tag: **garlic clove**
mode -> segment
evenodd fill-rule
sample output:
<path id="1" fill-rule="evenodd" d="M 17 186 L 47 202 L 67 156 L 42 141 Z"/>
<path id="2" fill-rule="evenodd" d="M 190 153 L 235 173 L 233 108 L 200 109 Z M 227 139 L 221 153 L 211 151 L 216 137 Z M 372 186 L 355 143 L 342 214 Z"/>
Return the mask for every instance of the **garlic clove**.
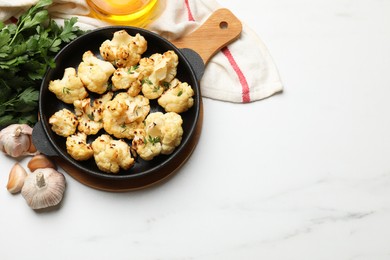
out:
<path id="1" fill-rule="evenodd" d="M 51 168 L 46 168 L 42 169 L 38 169 L 31 173 L 26 177 L 25 182 L 22 188 L 21 193 L 24 198 L 29 206 L 33 209 L 41 209 L 57 205 L 61 202 L 65 189 L 66 183 L 65 176 L 61 173 Z"/>
<path id="2" fill-rule="evenodd" d="M 27 173 L 25 169 L 18 163 L 15 163 L 11 170 L 9 174 L 9 179 L 7 185 L 7 190 L 11 193 L 16 193 L 20 192 L 24 184 L 25 179 L 27 175 Z"/>
<path id="3" fill-rule="evenodd" d="M 31 155 L 39 154 L 39 150 L 38 152 L 37 150 L 34 144 L 33 145 L 32 136 L 29 136 L 30 140 L 30 146 L 27 152 Z"/>
<path id="4" fill-rule="evenodd" d="M 33 156 L 28 163 L 27 166 L 30 170 L 32 172 L 38 169 L 43 168 L 51 168 L 56 169 L 56 166 L 46 155 L 42 154 L 38 154 L 34 156 Z"/>

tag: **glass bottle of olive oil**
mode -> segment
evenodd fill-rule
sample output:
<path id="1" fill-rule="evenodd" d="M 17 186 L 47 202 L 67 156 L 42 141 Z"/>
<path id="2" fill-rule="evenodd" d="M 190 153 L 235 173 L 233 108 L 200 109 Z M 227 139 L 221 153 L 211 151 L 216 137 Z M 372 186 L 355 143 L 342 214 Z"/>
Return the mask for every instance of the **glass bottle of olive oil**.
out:
<path id="1" fill-rule="evenodd" d="M 158 13 L 158 0 L 86 0 L 89 6 L 91 11 L 91 16 L 113 24 L 122 25 L 126 25 L 138 27 L 145 27 L 151 22 L 155 19 Z"/>

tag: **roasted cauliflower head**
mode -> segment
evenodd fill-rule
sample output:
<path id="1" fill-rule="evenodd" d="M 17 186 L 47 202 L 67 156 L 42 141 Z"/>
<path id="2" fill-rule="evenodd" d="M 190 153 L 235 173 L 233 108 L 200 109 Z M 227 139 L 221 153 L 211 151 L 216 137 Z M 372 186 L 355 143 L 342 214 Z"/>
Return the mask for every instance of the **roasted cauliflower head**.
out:
<path id="1" fill-rule="evenodd" d="M 127 170 L 133 166 L 134 162 L 134 158 L 131 157 L 130 147 L 127 143 L 122 140 L 114 140 L 110 135 L 104 134 L 95 139 L 92 143 L 93 155 L 98 168 L 102 171 L 109 173 L 118 173 L 122 169 Z"/>
<path id="2" fill-rule="evenodd" d="M 87 134 L 80 132 L 74 134 L 67 137 L 66 142 L 66 148 L 69 155 L 76 160 L 81 161 L 87 160 L 91 158 L 93 155 L 93 150 L 91 144 L 87 143 Z"/>
<path id="3" fill-rule="evenodd" d="M 194 102 L 193 95 L 194 97 L 194 92 L 192 88 L 189 84 L 185 82 L 181 82 L 177 79 L 175 79 L 169 84 L 169 88 L 161 95 L 158 100 L 158 104 L 164 108 L 166 112 L 172 112 L 181 113 L 186 111 L 193 106 Z"/>
<path id="4" fill-rule="evenodd" d="M 78 67 L 78 73 L 79 77 L 85 86 L 88 90 L 95 93 L 102 94 L 107 91 L 109 84 L 108 82 L 115 70 L 115 67 L 109 62 L 100 59 L 95 56 L 91 51 L 88 51 L 83 54 L 82 61 Z"/>
<path id="5" fill-rule="evenodd" d="M 142 62 L 140 66 L 146 76 L 142 82 L 142 92 L 144 96 L 150 99 L 155 99 L 161 96 L 164 91 L 165 87 L 169 82 L 173 80 L 177 73 L 178 57 L 175 52 L 170 50 L 162 54 L 157 53 L 147 58 Z M 152 66 L 152 70 L 150 69 Z M 153 66 L 150 65 L 153 64 Z"/>
<path id="6" fill-rule="evenodd" d="M 88 98 L 81 100 L 77 100 L 73 103 L 75 108 L 75 114 L 77 117 L 79 122 L 78 127 L 78 131 L 86 133 L 87 135 L 91 135 L 98 134 L 99 130 L 103 128 L 103 112 L 104 106 L 107 102 L 111 100 L 113 96 L 113 92 L 108 92 L 100 97 L 101 98 L 96 99 L 92 102 L 90 98 Z"/>
<path id="7" fill-rule="evenodd" d="M 75 69 L 71 67 L 65 69 L 64 74 L 62 79 L 53 80 L 49 82 L 49 85 L 48 89 L 55 94 L 57 98 L 64 102 L 68 104 L 72 104 L 76 100 L 83 99 L 88 96 L 88 93 L 79 77 L 78 77 Z"/>
<path id="8" fill-rule="evenodd" d="M 162 64 L 158 66 L 160 66 L 165 74 L 164 82 L 170 82 L 176 77 L 177 71 L 178 61 L 178 57 L 176 53 L 174 51 L 170 50 L 169 50 L 162 55 Z"/>
<path id="9" fill-rule="evenodd" d="M 122 138 L 133 139 L 136 133 L 142 130 L 144 126 L 143 121 L 148 114 L 150 110 L 149 100 L 141 95 L 133 97 L 124 92 L 123 92 L 116 95 L 113 100 L 110 101 L 105 104 L 103 112 L 103 126 L 106 132 L 113 135 L 118 138 Z"/>
<path id="10" fill-rule="evenodd" d="M 54 113 L 49 119 L 49 124 L 51 124 L 51 129 L 58 135 L 65 137 L 67 137 L 75 133 L 77 128 L 78 122 L 77 117 L 69 110 L 65 108 Z"/>
<path id="11" fill-rule="evenodd" d="M 182 125 L 183 121 L 180 115 L 174 112 L 169 112 L 164 114 L 163 119 L 164 117 L 164 124 L 162 128 L 161 129 L 162 135 L 161 140 L 162 148 L 161 153 L 164 154 L 171 154 L 174 150 L 176 147 L 180 145 L 182 139 L 183 131 Z"/>
<path id="12" fill-rule="evenodd" d="M 111 78 L 113 87 L 112 88 L 113 91 L 120 90 L 127 90 L 128 94 L 131 96 L 135 96 L 139 94 L 141 90 L 141 83 L 143 78 L 143 74 L 138 71 L 138 66 L 132 66 L 128 68 L 120 68 L 116 69 L 116 70 Z"/>
<path id="13" fill-rule="evenodd" d="M 132 142 L 132 146 L 140 157 L 145 160 L 152 160 L 156 156 L 160 154 L 171 154 L 177 146 L 179 146 L 181 142 L 183 133 L 182 124 L 183 122 L 181 117 L 179 114 L 172 112 L 167 113 L 157 112 L 149 114 L 145 120 L 145 125 L 144 132 L 135 136 Z"/>
<path id="14" fill-rule="evenodd" d="M 107 40 L 103 42 L 99 49 L 101 55 L 105 60 L 110 62 L 117 67 L 129 67 L 137 64 L 140 60 L 142 54 L 146 51 L 147 47 L 147 42 L 143 36 L 138 33 L 134 36 L 129 35 L 125 30 L 121 30 L 114 33 L 112 40 Z"/>
<path id="15" fill-rule="evenodd" d="M 161 150 L 162 148 L 159 137 L 153 137 L 149 135 L 147 139 L 144 132 L 136 135 L 132 141 L 132 148 L 135 150 L 139 157 L 140 157 L 144 160 L 148 161 L 161 154 Z"/>

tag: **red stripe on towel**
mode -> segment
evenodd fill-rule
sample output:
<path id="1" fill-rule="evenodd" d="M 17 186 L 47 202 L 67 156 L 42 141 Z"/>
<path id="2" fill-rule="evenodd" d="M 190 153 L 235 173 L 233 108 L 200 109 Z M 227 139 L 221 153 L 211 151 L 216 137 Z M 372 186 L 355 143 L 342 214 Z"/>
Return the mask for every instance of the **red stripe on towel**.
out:
<path id="1" fill-rule="evenodd" d="M 194 17 L 193 17 L 191 9 L 189 4 L 189 0 L 185 0 L 185 4 L 187 9 L 188 15 L 188 20 L 191 21 L 195 21 Z"/>
<path id="2" fill-rule="evenodd" d="M 250 92 L 248 83 L 245 76 L 236 62 L 232 54 L 228 48 L 229 47 L 225 47 L 221 50 L 224 55 L 225 55 L 232 67 L 236 73 L 239 79 L 240 83 L 242 87 L 242 100 L 245 104 L 246 103 L 250 102 Z"/>
<path id="3" fill-rule="evenodd" d="M 242 88 L 242 102 L 247 103 L 251 101 L 250 98 L 250 91 L 248 83 L 245 76 L 235 60 L 232 54 L 228 48 L 229 47 L 225 47 L 221 50 L 224 55 L 225 55 L 238 77 Z M 185 0 L 185 5 L 187 9 L 188 16 L 188 20 L 191 21 L 195 21 L 190 7 L 189 0 Z"/>

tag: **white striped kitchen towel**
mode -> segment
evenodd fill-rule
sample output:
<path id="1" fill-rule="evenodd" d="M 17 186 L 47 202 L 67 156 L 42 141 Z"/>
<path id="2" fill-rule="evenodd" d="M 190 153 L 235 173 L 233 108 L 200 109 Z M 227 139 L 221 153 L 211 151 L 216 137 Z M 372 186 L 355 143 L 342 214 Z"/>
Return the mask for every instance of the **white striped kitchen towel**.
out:
<path id="1" fill-rule="evenodd" d="M 246 103 L 264 99 L 282 91 L 283 85 L 277 68 L 268 50 L 262 40 L 243 22 L 243 30 L 239 39 L 225 47 L 210 60 L 201 81 L 201 91 L 203 96 L 212 99 L 237 103 Z M 214 11 L 222 6 L 214 0 L 159 0 L 160 16 L 146 28 L 171 40 L 190 33 L 200 26 L 210 15 Z M 82 29 L 91 29 L 108 25 L 108 24 L 89 16 L 89 8 L 84 0 L 54 0 L 49 9 L 52 17 L 58 20 L 75 16 L 79 17 L 78 24 Z M 0 0 L 0 20 L 4 21 L 12 17 L 16 17 L 32 5 L 39 0 Z"/>

